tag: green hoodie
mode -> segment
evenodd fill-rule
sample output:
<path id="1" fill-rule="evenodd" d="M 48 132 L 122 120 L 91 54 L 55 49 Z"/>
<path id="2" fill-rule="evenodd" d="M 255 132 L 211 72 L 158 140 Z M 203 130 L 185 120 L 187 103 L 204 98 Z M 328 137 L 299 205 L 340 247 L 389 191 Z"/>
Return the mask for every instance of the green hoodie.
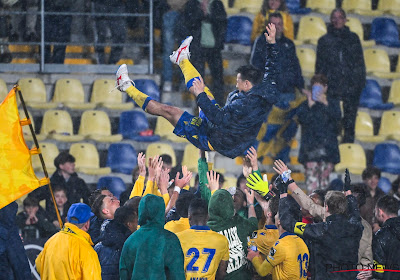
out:
<path id="1" fill-rule="evenodd" d="M 185 280 L 183 252 L 179 240 L 175 234 L 169 231 L 164 229 L 164 224 L 165 206 L 163 198 L 150 194 L 141 199 L 139 206 L 139 217 L 138 222 L 141 227 L 128 238 L 125 243 L 122 250 L 119 267 L 120 275 L 120 279 L 124 280 L 139 279 L 152 279 L 156 280 L 163 279 L 170 279 Z"/>
<path id="2" fill-rule="evenodd" d="M 257 230 L 258 221 L 254 217 L 247 219 L 235 214 L 232 196 L 230 195 L 228 191 L 222 189 L 216 191 L 211 197 L 209 203 L 209 217 L 208 226 L 213 230 L 227 237 L 229 244 L 229 249 L 230 257 L 227 269 L 227 275 L 224 279 L 235 279 L 240 280 L 247 279 L 251 279 L 251 273 L 247 270 L 248 263 L 246 258 L 247 252 L 247 238 L 253 231 Z"/>

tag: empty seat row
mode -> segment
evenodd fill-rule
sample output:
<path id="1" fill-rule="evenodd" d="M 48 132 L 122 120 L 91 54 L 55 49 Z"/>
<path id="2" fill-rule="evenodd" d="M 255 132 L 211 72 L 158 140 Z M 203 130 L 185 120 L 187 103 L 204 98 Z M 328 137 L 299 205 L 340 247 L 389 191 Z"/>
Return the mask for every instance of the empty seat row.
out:
<path id="1" fill-rule="evenodd" d="M 360 111 L 357 113 L 355 133 L 357 139 L 363 142 L 372 142 L 377 143 L 382 142 L 386 140 L 393 140 L 400 141 L 400 111 L 385 111 L 382 115 L 378 135 L 374 135 L 373 130 L 373 123 L 371 118 L 368 113 Z"/>

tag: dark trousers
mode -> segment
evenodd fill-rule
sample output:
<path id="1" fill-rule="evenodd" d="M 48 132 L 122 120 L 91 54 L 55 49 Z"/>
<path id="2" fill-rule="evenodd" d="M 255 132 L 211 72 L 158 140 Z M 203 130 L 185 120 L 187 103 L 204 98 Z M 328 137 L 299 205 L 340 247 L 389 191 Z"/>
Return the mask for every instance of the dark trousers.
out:
<path id="1" fill-rule="evenodd" d="M 354 143 L 355 137 L 355 126 L 357 113 L 361 92 L 362 91 L 356 91 L 352 92 L 348 92 L 342 97 L 343 105 L 343 113 L 342 126 L 344 133 L 343 140 L 342 138 L 342 143 Z"/>
<path id="2" fill-rule="evenodd" d="M 70 40 L 72 17 L 70 16 L 45 16 L 45 41 L 47 42 L 68 43 Z M 58 45 L 53 45 L 53 52 L 51 52 L 51 46 L 45 46 L 45 63 L 54 63 L 63 64 L 65 57 L 66 45 L 62 46 Z"/>

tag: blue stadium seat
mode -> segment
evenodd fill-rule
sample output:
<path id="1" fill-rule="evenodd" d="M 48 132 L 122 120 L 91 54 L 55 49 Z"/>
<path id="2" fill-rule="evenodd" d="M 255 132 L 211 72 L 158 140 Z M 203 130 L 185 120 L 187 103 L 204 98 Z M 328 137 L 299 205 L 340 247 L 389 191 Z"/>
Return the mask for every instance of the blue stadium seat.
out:
<path id="1" fill-rule="evenodd" d="M 365 107 L 370 109 L 379 110 L 388 110 L 393 108 L 395 104 L 391 103 L 383 103 L 382 98 L 382 94 L 381 89 L 377 81 L 371 79 L 367 79 L 366 85 L 361 94 L 360 101 L 360 107 Z"/>
<path id="2" fill-rule="evenodd" d="M 307 14 L 311 12 L 312 11 L 311 8 L 301 8 L 300 5 L 300 0 L 286 0 L 286 5 L 288 9 L 290 14 Z"/>
<path id="3" fill-rule="evenodd" d="M 252 45 L 251 40 L 252 24 L 252 20 L 249 18 L 245 16 L 232 16 L 228 18 L 227 30 L 226 34 L 225 43 L 241 44 L 242 45 L 250 46 Z"/>
<path id="4" fill-rule="evenodd" d="M 114 143 L 109 146 L 108 151 L 106 166 L 111 168 L 112 172 L 128 174 L 131 174 L 132 170 L 137 166 L 137 154 L 133 146 L 127 143 Z"/>
<path id="5" fill-rule="evenodd" d="M 377 145 L 374 150 L 374 154 L 373 165 L 379 168 L 384 172 L 387 172 L 393 174 L 400 174 L 400 151 L 399 147 L 395 144 L 389 143 L 383 143 Z"/>
<path id="6" fill-rule="evenodd" d="M 381 177 L 379 180 L 378 185 L 379 188 L 387 194 L 389 194 L 392 189 L 392 185 L 389 179 L 385 177 Z"/>
<path id="7" fill-rule="evenodd" d="M 120 177 L 110 176 L 100 177 L 97 185 L 97 189 L 99 189 L 103 187 L 106 187 L 113 195 L 119 199 L 122 192 L 126 190 L 126 186 L 124 182 Z"/>
<path id="8" fill-rule="evenodd" d="M 140 111 L 125 111 L 120 114 L 119 128 L 119 132 L 123 137 L 125 139 L 129 139 L 142 142 L 152 142 L 160 140 L 160 136 L 156 135 L 143 136 L 139 134 L 144 131 L 149 130 L 149 125 L 148 121 L 144 112 Z"/>
<path id="9" fill-rule="evenodd" d="M 158 86 L 153 79 L 138 79 L 133 81 L 135 83 L 135 87 L 140 91 L 146 94 L 152 98 L 154 100 L 159 102 L 160 100 L 160 91 Z"/>
<path id="10" fill-rule="evenodd" d="M 376 44 L 384 45 L 390 47 L 400 47 L 399 31 L 396 23 L 394 19 L 379 17 L 381 18 L 375 18 L 372 23 L 371 27 L 370 38 L 376 41 Z"/>

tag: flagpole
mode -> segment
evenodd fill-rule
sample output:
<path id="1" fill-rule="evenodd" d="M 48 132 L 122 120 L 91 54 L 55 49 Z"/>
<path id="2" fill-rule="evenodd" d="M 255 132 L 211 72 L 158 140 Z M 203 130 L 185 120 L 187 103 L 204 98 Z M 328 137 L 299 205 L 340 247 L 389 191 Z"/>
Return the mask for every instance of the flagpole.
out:
<path id="1" fill-rule="evenodd" d="M 17 92 L 21 102 L 22 107 L 24 111 L 26 117 L 29 122 L 29 127 L 32 135 L 33 141 L 35 145 L 37 150 L 40 151 L 38 154 L 42 167 L 44 172 L 45 178 L 49 178 L 47 169 L 44 160 L 42 153 L 41 153 L 39 144 L 37 140 L 36 135 L 33 128 L 27 108 L 23 98 L 22 93 L 20 89 L 18 84 L 17 84 L 13 86 Z M 50 180 L 48 184 L 52 199 L 56 213 L 59 224 L 62 229 L 63 225 L 55 199 L 53 191 L 51 185 Z"/>

